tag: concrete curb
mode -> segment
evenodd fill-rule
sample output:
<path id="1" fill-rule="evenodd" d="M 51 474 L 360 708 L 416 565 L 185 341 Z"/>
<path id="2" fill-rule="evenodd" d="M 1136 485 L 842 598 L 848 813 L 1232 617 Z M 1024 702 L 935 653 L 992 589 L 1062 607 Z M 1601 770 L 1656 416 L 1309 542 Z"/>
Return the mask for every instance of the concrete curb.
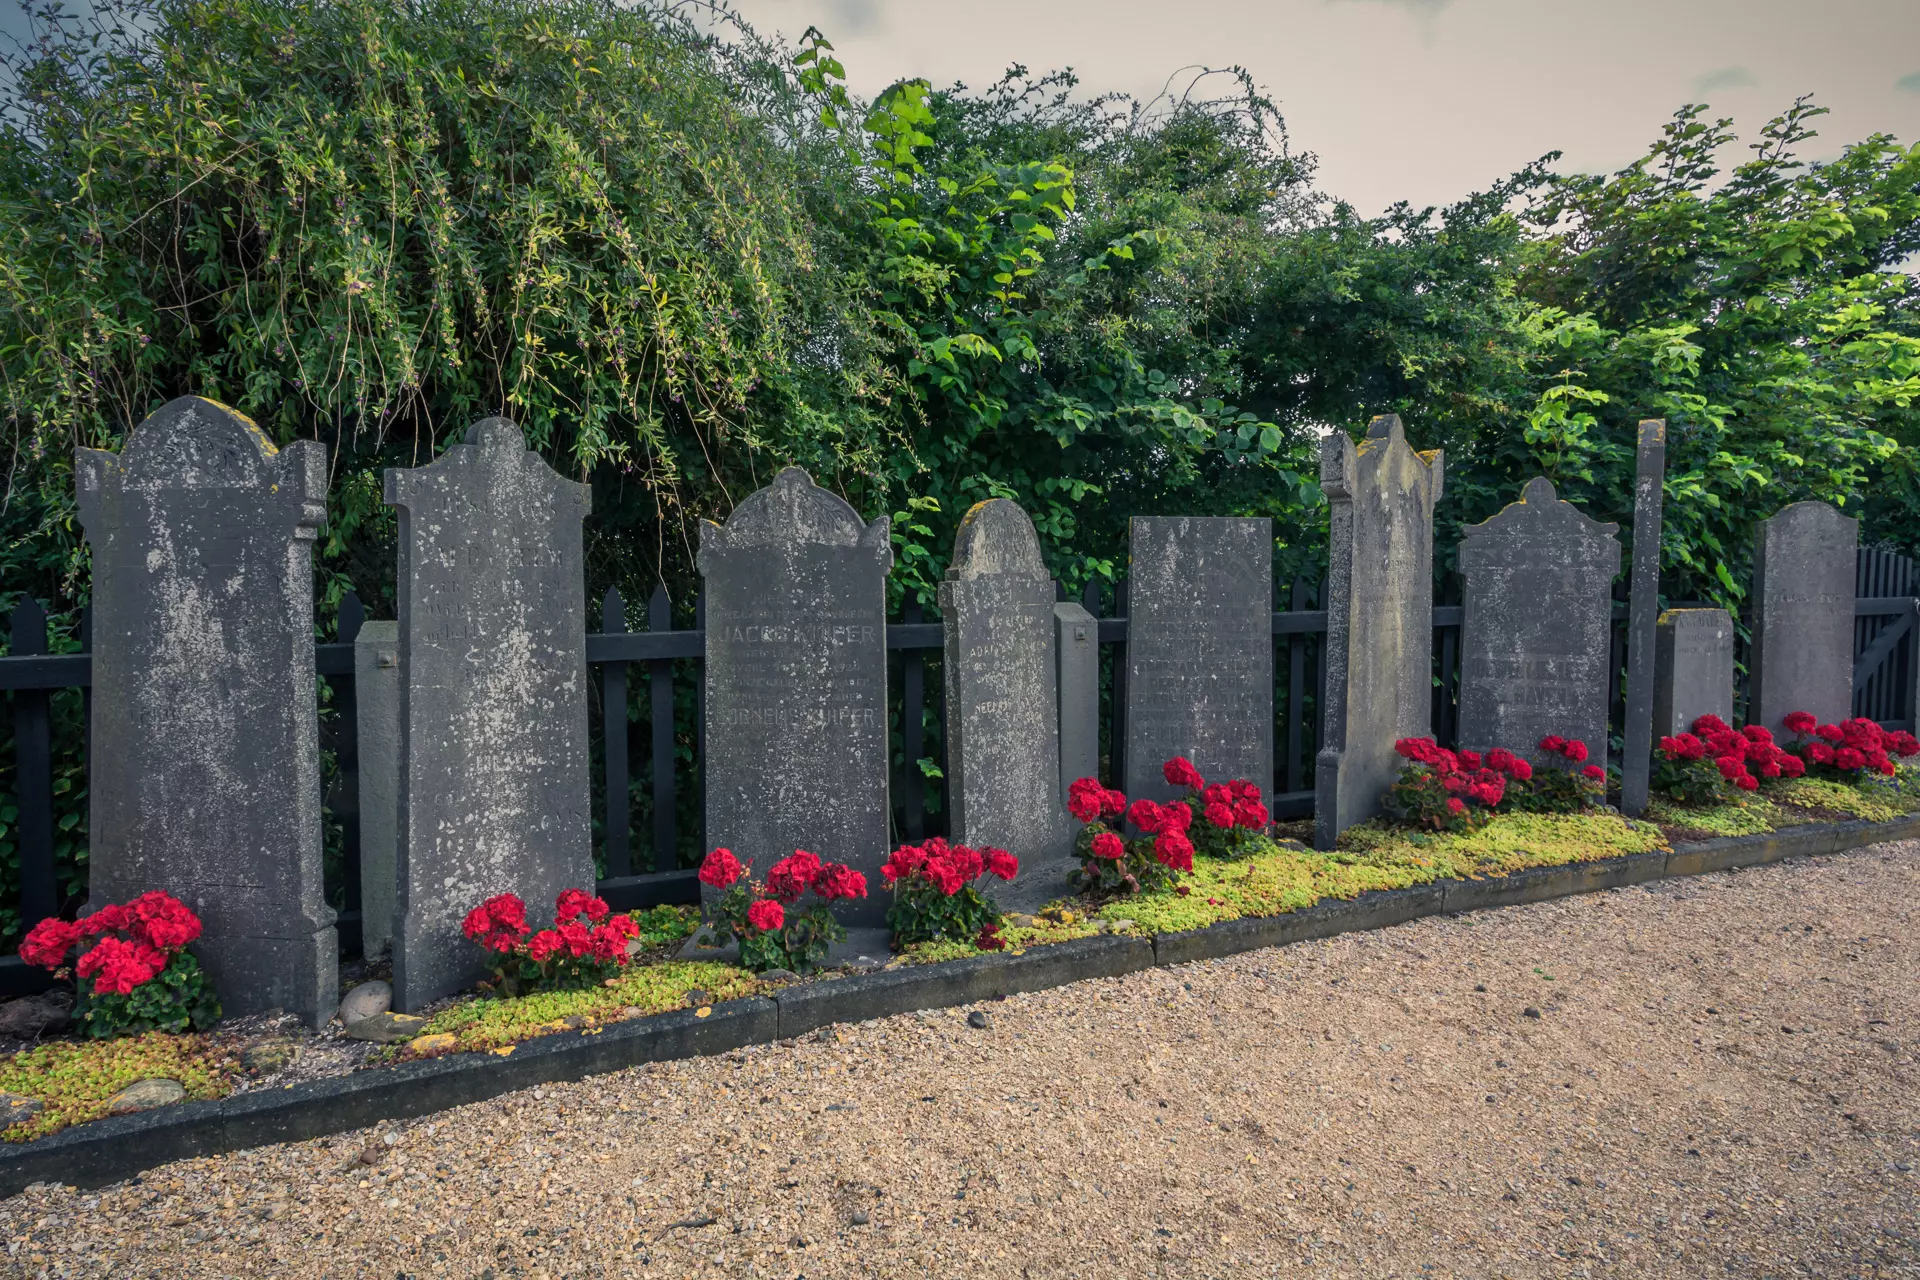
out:
<path id="1" fill-rule="evenodd" d="M 208 1102 L 190 1102 L 84 1124 L 29 1144 L 0 1144 L 0 1197 L 12 1196 L 36 1181 L 95 1188 L 174 1160 L 319 1137 L 444 1110 L 546 1082 L 573 1080 L 649 1062 L 708 1055 L 793 1037 L 829 1025 L 960 1004 L 1351 932 L 1378 929 L 1423 917 L 1529 903 L 1676 876 L 1689 876 L 1839 852 L 1875 843 L 1920 838 L 1920 814 L 1889 823 L 1849 822 L 1709 841 L 1659 853 L 1541 868 L 1484 880 L 1456 880 L 1329 901 L 1280 916 L 1246 918 L 1158 937 L 1106 936 L 1035 948 L 1018 955 L 1001 953 L 788 987 L 773 994 L 674 1012 L 577 1033 L 560 1033 L 523 1042 L 507 1055 L 472 1053 L 401 1064 Z"/>

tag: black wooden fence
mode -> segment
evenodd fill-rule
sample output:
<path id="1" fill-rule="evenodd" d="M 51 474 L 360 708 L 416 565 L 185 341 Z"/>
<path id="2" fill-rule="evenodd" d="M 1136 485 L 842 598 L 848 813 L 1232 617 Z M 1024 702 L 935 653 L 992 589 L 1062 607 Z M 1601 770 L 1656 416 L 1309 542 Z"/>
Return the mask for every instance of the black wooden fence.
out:
<path id="1" fill-rule="evenodd" d="M 648 600 L 644 630 L 629 630 L 626 603 L 611 589 L 601 603 L 601 627 L 586 636 L 586 657 L 595 677 L 595 811 L 602 891 L 621 905 L 697 900 L 690 869 L 703 848 L 701 665 L 704 636 L 697 601 L 688 628 L 675 629 L 671 603 L 662 587 Z M 91 676 L 83 623 L 79 652 L 49 653 L 47 620 L 38 603 L 26 598 L 13 612 L 11 655 L 0 659 L 0 686 L 12 710 L 12 800 L 0 792 L 0 812 L 17 862 L 18 908 L 12 940 L 38 919 L 72 908 L 84 894 L 84 867 L 69 866 L 61 884 L 56 847 L 63 829 L 84 848 L 84 701 Z M 891 693 L 893 825 L 900 839 L 916 840 L 944 829 L 944 709 L 940 695 L 943 627 L 910 605 L 887 630 Z M 1273 613 L 1275 653 L 1275 776 L 1269 780 L 1276 818 L 1311 816 L 1326 623 L 1319 585 L 1296 579 L 1282 594 L 1286 609 Z M 1855 710 L 1892 727 L 1912 728 L 1920 578 L 1911 559 L 1872 549 L 1860 559 Z M 324 810 L 340 871 L 334 887 L 345 945 L 356 948 L 359 868 L 353 644 L 365 615 L 359 601 L 349 594 L 335 615 L 335 640 L 316 644 L 316 669 L 323 682 L 323 744 L 331 753 Z M 1098 620 L 1102 668 L 1101 738 L 1106 776 L 1122 776 L 1127 622 L 1124 583 L 1109 595 L 1089 586 L 1081 602 Z M 1461 607 L 1443 596 L 1434 609 L 1433 730 L 1442 743 L 1452 743 L 1457 725 Z M 80 739 L 57 749 L 50 699 L 78 694 Z M 55 795 L 55 773 L 80 782 Z M 1624 629 L 1625 607 L 1616 606 L 1616 634 Z M 1615 708 L 1624 696 L 1616 675 Z"/>

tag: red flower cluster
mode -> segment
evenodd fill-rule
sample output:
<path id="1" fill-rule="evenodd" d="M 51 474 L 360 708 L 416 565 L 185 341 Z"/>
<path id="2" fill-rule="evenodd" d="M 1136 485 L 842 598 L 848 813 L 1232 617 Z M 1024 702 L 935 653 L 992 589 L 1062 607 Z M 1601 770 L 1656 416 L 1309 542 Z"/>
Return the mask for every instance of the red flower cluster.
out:
<path id="1" fill-rule="evenodd" d="M 151 891 L 123 904 L 109 905 L 80 920 L 71 922 L 50 918 L 38 922 L 23 941 L 18 953 L 29 965 L 58 970 L 73 947 L 90 939 L 96 940 L 80 957 L 74 969 L 96 991 L 125 995 L 160 974 L 176 954 L 199 937 L 203 926 L 196 914 L 177 899 L 162 891 Z"/>
<path id="2" fill-rule="evenodd" d="M 1448 796 L 1446 808 L 1453 815 L 1462 815 L 1469 799 L 1491 810 L 1505 800 L 1508 781 L 1525 782 L 1533 777 L 1532 765 L 1504 748 L 1494 748 L 1483 754 L 1469 750 L 1457 752 L 1441 747 L 1431 738 L 1407 738 L 1395 742 L 1396 752 L 1404 758 L 1428 767 Z"/>
<path id="3" fill-rule="evenodd" d="M 763 933 L 774 933 L 784 928 L 788 909 L 810 890 L 819 898 L 828 901 L 866 897 L 868 887 L 864 874 L 840 863 L 829 863 L 807 850 L 797 850 L 768 869 L 763 898 L 753 896 L 750 883 L 742 889 L 748 900 L 738 906 L 739 922 Z M 726 891 L 744 880 L 749 872 L 727 848 L 715 848 L 706 856 L 697 874 L 701 883 Z"/>
<path id="4" fill-rule="evenodd" d="M 1886 731 L 1873 721 L 1863 717 L 1846 720 L 1837 725 L 1819 725 L 1812 714 L 1802 711 L 1789 714 L 1783 723 L 1800 739 L 1790 748 L 1808 764 L 1821 766 L 1856 776 L 1868 769 L 1889 777 L 1899 772 L 1894 756 L 1905 758 L 1920 755 L 1920 741 L 1907 731 Z"/>
<path id="5" fill-rule="evenodd" d="M 1540 750 L 1553 754 L 1558 754 L 1571 763 L 1578 764 L 1585 762 L 1589 756 L 1588 749 L 1583 741 L 1576 739 L 1568 739 L 1558 735 L 1549 735 L 1541 740 L 1538 746 Z"/>
<path id="6" fill-rule="evenodd" d="M 638 925 L 628 914 L 614 915 L 605 900 L 572 888 L 562 891 L 556 898 L 554 927 L 532 932 L 527 922 L 524 902 L 512 893 L 496 895 L 468 913 L 462 925 L 464 936 L 506 960 L 523 959 L 541 967 L 553 961 L 622 966 L 627 962 L 627 944 L 639 934 Z"/>
<path id="7" fill-rule="evenodd" d="M 902 846 L 894 850 L 881 869 L 881 875 L 891 886 L 903 881 L 918 880 L 934 887 L 944 896 L 950 897 L 984 874 L 990 874 L 1004 881 L 1011 881 L 1018 874 L 1018 860 L 1006 850 L 994 848 L 976 850 L 968 846 L 950 844 L 942 837 L 936 836 L 919 846 Z"/>
<path id="8" fill-rule="evenodd" d="M 771 898 L 754 901 L 747 910 L 747 920 L 755 928 L 764 932 L 772 932 L 780 930 L 784 924 L 784 910 L 781 902 Z"/>
<path id="9" fill-rule="evenodd" d="M 1192 872 L 1194 848 L 1187 834 L 1193 820 L 1193 810 L 1183 803 L 1173 802 L 1163 805 L 1147 799 L 1133 801 L 1127 812 L 1128 820 L 1143 832 L 1153 836 L 1153 855 L 1161 865 L 1178 872 Z"/>
<path id="10" fill-rule="evenodd" d="M 1163 764 L 1163 776 L 1170 785 L 1184 787 L 1191 792 L 1184 802 L 1216 830 L 1227 831 L 1238 828 L 1256 831 L 1263 830 L 1271 823 L 1271 815 L 1263 802 L 1261 789 L 1250 781 L 1237 779 L 1224 784 L 1208 785 L 1195 766 L 1186 757 L 1175 757 Z"/>
<path id="11" fill-rule="evenodd" d="M 723 847 L 712 850 L 703 862 L 698 872 L 698 878 L 701 883 L 720 889 L 730 888 L 744 873 L 744 868 L 730 850 Z"/>
<path id="12" fill-rule="evenodd" d="M 1069 787 L 1068 810 L 1075 818 L 1084 824 L 1097 821 L 1104 817 L 1118 817 L 1125 812 L 1127 805 L 1126 797 L 1119 791 L 1105 788 L 1095 778 L 1076 779 Z"/>
<path id="13" fill-rule="evenodd" d="M 1735 731 L 1718 717 L 1710 714 L 1695 720 L 1689 733 L 1661 738 L 1659 748 L 1666 760 L 1680 764 L 1711 758 L 1723 780 L 1741 790 L 1756 791 L 1762 778 L 1800 777 L 1806 768 L 1802 759 L 1776 745 L 1771 732 L 1762 726 L 1748 726 L 1744 731 Z"/>

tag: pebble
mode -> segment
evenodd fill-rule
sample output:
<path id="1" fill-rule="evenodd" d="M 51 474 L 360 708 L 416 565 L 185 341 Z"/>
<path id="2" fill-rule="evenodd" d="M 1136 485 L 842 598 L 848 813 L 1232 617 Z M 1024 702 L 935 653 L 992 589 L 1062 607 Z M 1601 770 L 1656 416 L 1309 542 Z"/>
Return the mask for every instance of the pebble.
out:
<path id="1" fill-rule="evenodd" d="M 407 1043 L 410 1053 L 423 1056 L 449 1052 L 457 1047 L 457 1037 L 451 1033 L 434 1033 L 417 1036 Z"/>
<path id="2" fill-rule="evenodd" d="M 70 1016 L 70 997 L 63 991 L 50 991 L 0 1003 L 0 1039 L 34 1040 L 42 1036 L 59 1032 L 67 1026 Z"/>
<path id="3" fill-rule="evenodd" d="M 373 980 L 357 985 L 347 992 L 340 1002 L 338 1018 L 343 1025 L 350 1026 L 361 1021 L 390 1011 L 392 1001 L 392 988 L 388 982 L 381 980 Z"/>
<path id="4" fill-rule="evenodd" d="M 1532 1019 L 1540 1019 L 1542 1015 L 1539 1009 L 1530 1006 L 1523 1009 L 1521 1016 Z"/>
<path id="5" fill-rule="evenodd" d="M 29 1120 L 44 1110 L 44 1103 L 38 1099 L 10 1093 L 0 1092 L 0 1128 L 6 1128 Z"/>
<path id="6" fill-rule="evenodd" d="M 185 1097 L 186 1089 L 180 1082 L 166 1078 L 151 1078 L 136 1082 L 123 1089 L 108 1100 L 110 1114 L 124 1114 L 142 1111 L 179 1102 Z"/>
<path id="7" fill-rule="evenodd" d="M 988 1014 L 982 1010 L 974 1010 L 967 1015 L 967 1024 L 974 1029 L 984 1030 L 990 1028 L 991 1020 Z"/>
<path id="8" fill-rule="evenodd" d="M 710 993 L 703 989 L 697 987 L 688 990 L 685 997 L 686 1003 L 690 1006 L 696 1006 L 710 1004 L 714 1001 Z"/>
<path id="9" fill-rule="evenodd" d="M 759 976 L 762 981 L 771 982 L 792 982 L 798 980 L 798 975 L 793 971 L 782 968 L 774 968 L 763 971 Z"/>
<path id="10" fill-rule="evenodd" d="M 387 1044 L 404 1042 L 412 1039 L 424 1030 L 428 1021 L 425 1017 L 387 1012 L 382 1013 L 347 1024 L 344 1033 L 348 1038 L 376 1043 Z"/>
<path id="11" fill-rule="evenodd" d="M 297 1061 L 302 1047 L 296 1041 L 283 1037 L 274 1037 L 257 1041 L 243 1049 L 241 1055 L 242 1063 L 250 1070 L 259 1074 L 269 1074 L 281 1070 Z"/>

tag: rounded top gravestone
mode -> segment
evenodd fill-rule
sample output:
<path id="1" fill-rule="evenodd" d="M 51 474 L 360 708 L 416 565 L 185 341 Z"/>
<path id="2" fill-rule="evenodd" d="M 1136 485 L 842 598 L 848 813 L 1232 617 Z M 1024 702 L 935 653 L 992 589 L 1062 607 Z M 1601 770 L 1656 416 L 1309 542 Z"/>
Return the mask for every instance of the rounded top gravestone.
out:
<path id="1" fill-rule="evenodd" d="M 1519 501 L 1465 531 L 1457 553 L 1464 584 L 1458 743 L 1479 751 L 1501 746 L 1525 755 L 1550 734 L 1583 742 L 1595 764 L 1605 761 L 1608 742 L 1607 706 L 1612 624 L 1612 584 L 1623 562 L 1617 524 L 1598 522 L 1558 497 L 1552 481 L 1542 475 L 1528 482 Z"/>
<path id="2" fill-rule="evenodd" d="M 1784 718 L 1795 711 L 1807 711 L 1824 723 L 1838 723 L 1852 712 L 1858 520 L 1821 501 L 1794 502 L 1756 526 L 1754 606 L 1748 722 L 1785 735 Z"/>
<path id="3" fill-rule="evenodd" d="M 91 896 L 96 906 L 164 888 L 201 915 L 204 929 L 196 951 L 231 1015 L 286 1007 L 317 1023 L 331 1016 L 337 993 L 337 942 L 322 890 L 311 546 L 325 515 L 326 450 L 313 440 L 278 448 L 248 419 L 208 399 L 187 395 L 158 409 L 131 432 L 121 453 L 80 448 L 75 455 L 76 500 L 93 556 L 92 756 L 89 760 Z"/>
<path id="4" fill-rule="evenodd" d="M 976 503 L 965 515 L 956 536 L 954 553 L 946 576 L 949 580 L 962 581 L 997 575 L 1050 579 L 1030 516 L 1016 503 L 1002 498 Z"/>
<path id="5" fill-rule="evenodd" d="M 773 862 L 801 848 L 864 872 L 869 880 L 869 898 L 835 908 L 847 923 L 878 925 L 885 909 L 878 876 L 888 837 L 886 689 L 885 578 L 892 561 L 890 523 L 885 515 L 865 524 L 845 500 L 819 487 L 800 468 L 788 468 L 737 506 L 725 524 L 702 523 L 697 563 L 705 583 L 705 758 L 707 839 L 711 846 L 728 848 L 763 876 Z"/>

